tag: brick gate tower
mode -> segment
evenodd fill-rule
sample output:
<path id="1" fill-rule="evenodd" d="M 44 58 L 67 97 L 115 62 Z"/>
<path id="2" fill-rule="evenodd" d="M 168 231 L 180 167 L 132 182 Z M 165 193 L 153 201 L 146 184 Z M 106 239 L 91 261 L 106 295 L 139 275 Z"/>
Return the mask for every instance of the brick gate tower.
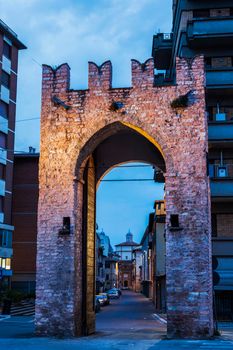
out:
<path id="1" fill-rule="evenodd" d="M 89 84 L 87 90 L 70 90 L 70 67 L 65 63 L 56 69 L 43 65 L 41 132 L 41 150 L 39 176 L 40 186 L 38 224 L 36 326 L 37 333 L 43 335 L 75 336 L 94 333 L 95 329 L 94 298 L 95 222 L 95 202 L 96 186 L 103 175 L 110 167 L 128 160 L 146 160 L 163 170 L 166 185 L 165 192 L 167 213 L 166 218 L 166 255 L 167 293 L 168 337 L 210 337 L 213 333 L 210 226 L 209 181 L 207 174 L 206 156 L 207 152 L 207 124 L 205 110 L 205 79 L 203 58 L 199 56 L 191 60 L 177 58 L 176 67 L 176 84 L 158 86 L 154 84 L 154 62 L 152 58 L 142 64 L 132 59 L 132 87 L 112 89 L 111 83 L 112 71 L 111 62 L 106 62 L 99 67 L 93 63 L 89 63 Z"/>

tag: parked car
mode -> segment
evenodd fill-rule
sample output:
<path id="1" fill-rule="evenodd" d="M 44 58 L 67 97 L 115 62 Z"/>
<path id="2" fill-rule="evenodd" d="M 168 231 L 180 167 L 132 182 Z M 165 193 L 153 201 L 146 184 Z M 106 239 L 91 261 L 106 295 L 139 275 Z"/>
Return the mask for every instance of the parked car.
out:
<path id="1" fill-rule="evenodd" d="M 120 297 L 122 294 L 122 293 L 121 289 L 117 288 L 112 288 L 115 289 L 118 291 Z"/>
<path id="2" fill-rule="evenodd" d="M 119 292 L 115 289 L 112 289 L 107 292 L 107 293 L 109 297 L 110 298 L 114 299 L 118 299 L 120 295 L 119 296 Z"/>
<path id="3" fill-rule="evenodd" d="M 99 295 L 103 296 L 105 299 L 105 305 L 109 305 L 110 301 L 110 299 L 107 293 L 99 293 Z"/>
<path id="4" fill-rule="evenodd" d="M 100 310 L 100 305 L 101 305 L 99 300 L 96 295 L 95 300 L 95 313 L 99 312 Z"/>
<path id="5" fill-rule="evenodd" d="M 106 295 L 103 295 L 101 294 L 96 296 L 100 303 L 100 306 L 104 306 L 109 304 L 109 301 Z"/>
<path id="6" fill-rule="evenodd" d="M 120 297 L 122 294 L 122 292 L 120 288 L 113 287 L 111 290 L 112 291 L 117 291 Z"/>

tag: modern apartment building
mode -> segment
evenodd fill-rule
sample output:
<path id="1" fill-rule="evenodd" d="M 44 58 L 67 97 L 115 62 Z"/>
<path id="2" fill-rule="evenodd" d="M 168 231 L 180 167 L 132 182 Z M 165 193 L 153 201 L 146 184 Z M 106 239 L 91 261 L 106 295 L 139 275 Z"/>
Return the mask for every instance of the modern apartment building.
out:
<path id="1" fill-rule="evenodd" d="M 38 173 L 39 153 L 35 153 L 35 149 L 31 147 L 29 149 L 29 153 L 15 154 L 14 161 L 13 190 L 12 215 L 12 220 L 14 228 L 13 243 L 13 257 L 12 261 L 13 271 L 11 282 L 12 289 L 16 289 L 26 293 L 31 293 L 35 291 L 36 269 L 36 253 L 37 231 L 37 211 L 39 191 Z"/>
<path id="2" fill-rule="evenodd" d="M 14 146 L 15 119 L 16 105 L 17 76 L 18 64 L 18 51 L 26 48 L 18 38 L 16 33 L 0 20 L 0 282 L 4 285 L 9 285 L 12 272 L 11 262 L 12 254 L 12 235 L 14 228 L 12 224 L 11 210 L 12 202 L 12 178 L 13 174 Z"/>
<path id="3" fill-rule="evenodd" d="M 209 153 L 208 151 L 209 172 L 211 191 L 212 228 L 213 255 L 217 257 L 218 264 L 217 271 L 220 276 L 220 280 L 214 288 L 216 292 L 218 313 L 220 318 L 232 318 L 233 310 L 233 4 L 232 0 L 173 0 L 173 20 L 172 33 L 161 33 L 154 35 L 152 52 L 157 70 L 155 77 L 155 84 L 159 85 L 175 83 L 175 56 L 185 57 L 191 59 L 196 55 L 204 54 L 206 77 L 206 110 L 208 122 Z"/>

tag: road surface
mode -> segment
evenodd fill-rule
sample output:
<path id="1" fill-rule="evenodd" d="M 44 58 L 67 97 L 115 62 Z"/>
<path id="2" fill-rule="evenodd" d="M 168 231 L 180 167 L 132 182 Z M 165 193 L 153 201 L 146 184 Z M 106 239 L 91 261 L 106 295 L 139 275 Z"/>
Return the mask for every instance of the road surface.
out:
<path id="1" fill-rule="evenodd" d="M 34 336 L 34 330 L 33 317 L 29 316 L 13 317 L 4 320 L 0 318 L 0 349 L 3 350 L 99 350 L 179 350 L 183 349 L 192 350 L 233 350 L 233 324 L 226 323 L 222 324 L 223 336 L 212 340 L 167 340 L 163 337 L 166 332 L 166 325 L 154 317 L 154 308 L 152 303 L 144 296 L 126 291 L 119 300 L 114 300 L 109 306 L 103 307 L 101 311 L 97 315 L 96 327 L 97 331 L 93 336 L 71 339 L 41 338 Z"/>
<path id="2" fill-rule="evenodd" d="M 143 333 L 146 339 L 159 338 L 166 335 L 166 324 L 162 322 L 157 318 L 155 316 L 155 310 L 154 306 L 150 300 L 139 293 L 135 293 L 131 291 L 123 291 L 122 296 L 118 299 L 112 299 L 110 305 L 101 308 L 101 311 L 96 316 L 96 328 L 97 334 L 103 334 L 114 337 L 122 335 L 123 337 L 130 334 L 133 337 L 140 337 Z"/>

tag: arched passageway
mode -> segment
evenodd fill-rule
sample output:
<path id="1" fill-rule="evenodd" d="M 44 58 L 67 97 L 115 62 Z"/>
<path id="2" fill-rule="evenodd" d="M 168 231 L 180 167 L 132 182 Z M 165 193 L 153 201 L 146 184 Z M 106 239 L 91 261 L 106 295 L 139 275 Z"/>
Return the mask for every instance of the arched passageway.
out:
<path id="1" fill-rule="evenodd" d="M 92 334 L 95 330 L 95 309 L 94 305 L 95 291 L 95 241 L 96 219 L 96 192 L 98 184 L 103 176 L 112 168 L 116 165 L 130 161 L 137 161 L 150 163 L 163 174 L 165 171 L 165 162 L 161 153 L 156 146 L 143 135 L 126 125 L 116 122 L 102 129 L 90 139 L 81 151 L 77 163 L 77 171 L 76 176 L 83 185 L 79 190 L 77 197 L 82 199 L 82 223 L 81 232 L 76 233 L 82 237 L 82 279 L 79 284 L 82 289 L 82 315 L 79 314 L 79 322 L 82 327 L 82 335 Z M 128 287 L 128 281 L 124 281 L 124 287 Z M 96 147 L 96 140 L 100 141 Z"/>

